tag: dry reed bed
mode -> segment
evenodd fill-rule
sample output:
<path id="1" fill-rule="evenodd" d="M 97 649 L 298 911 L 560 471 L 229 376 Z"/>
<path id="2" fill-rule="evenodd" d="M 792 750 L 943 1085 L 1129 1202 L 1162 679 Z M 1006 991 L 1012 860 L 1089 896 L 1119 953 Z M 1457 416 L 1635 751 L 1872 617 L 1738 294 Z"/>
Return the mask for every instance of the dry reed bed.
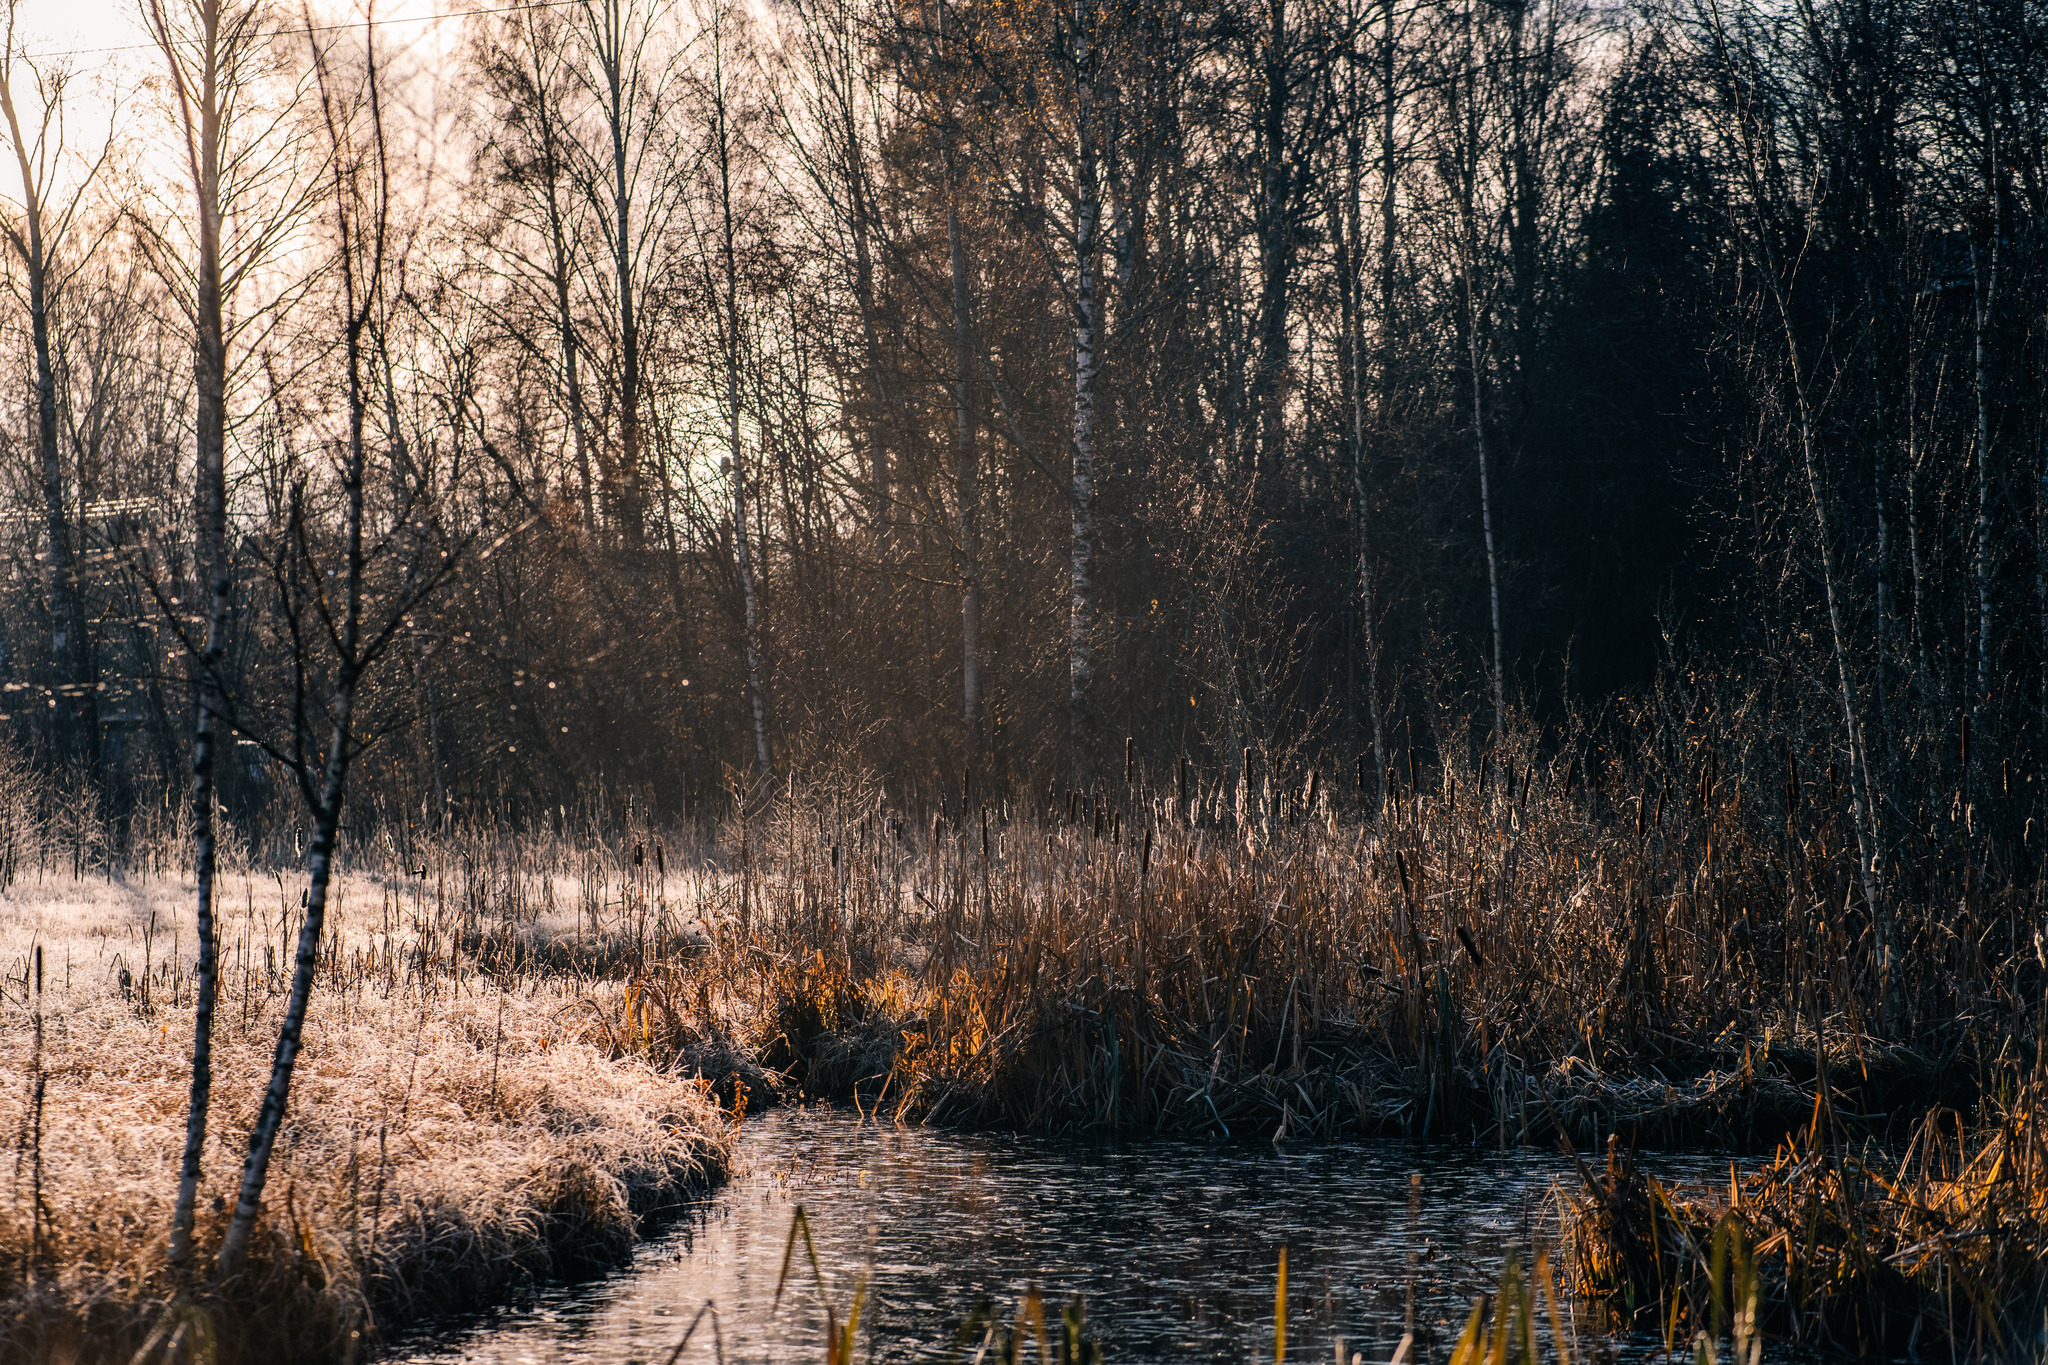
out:
<path id="1" fill-rule="evenodd" d="M 2031 1036 L 2044 980 L 2032 889 L 2000 881 L 1998 850 L 1981 847 L 1893 872 L 1889 948 L 1861 892 L 1831 773 L 1799 775 L 1764 751 L 1728 758 L 1706 741 L 1674 759 L 1646 739 L 1639 753 L 1588 751 L 1534 761 L 1525 748 L 1396 788 L 1378 823 L 1339 818 L 1314 780 L 1249 804 L 1225 790 L 1128 788 L 1119 800 L 1013 809 L 958 806 L 927 824 L 835 798 L 781 802 L 748 836 L 750 862 L 714 954 L 729 1016 L 757 1033 L 764 1057 L 820 1093 L 857 1094 L 904 1117 L 1049 1129 L 1197 1130 L 1259 1137 L 1353 1132 L 1476 1133 L 1500 1141 L 1541 1140 L 1561 1127 L 1586 1141 L 1619 1129 L 1632 1139 L 1769 1145 L 1811 1111 L 1817 1069 L 1832 1066 L 1842 1113 L 1903 1131 L 1929 1103 L 1965 1104 L 2002 1074 L 1995 1039 Z"/>
<path id="2" fill-rule="evenodd" d="M 73 878 L 68 866 L 8 887 L 0 920 L 0 1068 L 20 1079 L 0 1093 L 0 1122 L 16 1149 L 11 1199 L 0 1201 L 0 1359 L 124 1358 L 151 1325 L 168 1321 L 214 1359 L 352 1358 L 424 1314 L 476 1306 L 522 1284 L 617 1262 L 647 1220 L 701 1192 L 729 1163 L 732 1125 L 705 1080 L 617 1053 L 592 1022 L 620 988 L 604 974 L 661 928 L 615 886 L 587 906 L 574 879 L 520 878 L 457 843 L 422 876 L 350 874 L 342 877 L 253 1263 L 243 1281 L 166 1320 L 177 1287 L 163 1269 L 188 1088 L 193 949 L 189 882 Z M 200 1247 L 219 1240 L 274 1041 L 303 880 L 259 873 L 228 877 L 222 896 L 223 979 L 217 1017 L 213 1118 L 200 1199 Z M 500 912 L 492 924 L 477 917 L 483 902 Z"/>
<path id="3" fill-rule="evenodd" d="M 1569 1206 L 1568 1239 L 1576 1287 L 1620 1325 L 1661 1331 L 1668 1350 L 1735 1332 L 1737 1360 L 1751 1360 L 1745 1342 L 1774 1338 L 1868 1358 L 1963 1350 L 1971 1359 L 2039 1359 L 2048 1339 L 2048 1142 L 2043 1107 L 2048 1087 L 2038 1075 L 1970 1130 L 1958 1113 L 1927 1115 L 1901 1156 L 1890 1156 L 1847 1139 L 1823 1100 L 1805 1129 L 1788 1136 L 1769 1165 L 1724 1189 L 1673 1189 L 1640 1174 L 1618 1149 Z"/>
<path id="4" fill-rule="evenodd" d="M 589 1194 L 539 1178 L 557 1151 L 610 1179 L 608 1210 L 663 1196 L 722 1158 L 714 1111 L 769 1099 L 782 1078 L 909 1119 L 1070 1131 L 1203 1131 L 1258 1138 L 1376 1132 L 1545 1140 L 1770 1144 L 1806 1119 L 1824 1088 L 1839 1122 L 1904 1135 L 1929 1104 L 1972 1105 L 2032 1064 L 1996 1039 L 2034 1040 L 2048 967 L 2035 947 L 2039 900 L 1987 838 L 1892 864 L 1882 922 L 1863 897 L 1834 775 L 1732 714 L 1707 721 L 1642 723 L 1624 745 L 1576 740 L 1539 759 L 1530 741 L 1428 773 L 1400 764 L 1377 820 L 1338 808 L 1317 778 L 1206 785 L 1183 770 L 1152 784 L 1133 772 L 1110 799 L 971 804 L 908 815 L 857 779 L 797 787 L 715 832 L 652 829 L 629 805 L 425 835 L 388 816 L 355 839 L 271 1219 L 278 1285 L 311 1285 L 327 1338 L 417 1313 L 437 1255 L 505 1268 L 471 1287 L 574 1266 L 580 1252 L 523 1261 L 506 1246 L 619 1245 L 535 1228 L 584 1227 Z M 144 1302 L 164 1286 L 114 1265 L 155 1266 L 181 1103 L 188 945 L 171 946 L 190 893 L 146 877 L 29 912 L 18 851 L 6 923 L 10 1025 L 30 1019 L 29 940 L 70 973 L 45 996 L 47 1102 L 38 1128 L 18 1090 L 5 1120 L 39 1137 L 48 1222 L 17 1192 L 5 1241 L 11 1293 L 79 1304 Z M 226 894 L 227 1034 L 216 1140 L 231 1143 L 266 1055 L 299 884 L 257 873 Z M 34 860 L 62 885 L 94 863 L 86 820 L 75 831 L 39 832 Z M 175 809 L 152 814 L 130 862 L 166 870 L 186 863 Z M 251 842 L 278 863 L 297 853 L 281 824 Z M 212 1193 L 234 1168 L 225 1147 L 209 1159 Z M 82 1124 L 131 1105 L 105 1139 Z"/>

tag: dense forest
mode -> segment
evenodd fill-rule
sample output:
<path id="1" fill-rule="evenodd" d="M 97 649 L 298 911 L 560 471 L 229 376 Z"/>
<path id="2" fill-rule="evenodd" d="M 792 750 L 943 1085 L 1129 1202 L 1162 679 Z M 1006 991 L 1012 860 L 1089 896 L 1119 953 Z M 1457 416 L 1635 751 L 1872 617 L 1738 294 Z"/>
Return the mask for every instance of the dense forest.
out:
<path id="1" fill-rule="evenodd" d="M 1695 0 L 1631 10 L 1555 0 L 944 0 L 940 3 L 541 0 L 433 19 L 330 16 L 223 0 L 148 0 L 132 87 L 84 92 L 91 58 L 7 38 L 0 90 L 10 148 L 5 345 L 15 400 L 0 409 L 0 717 L 17 750 L 120 813 L 187 791 L 196 709 L 226 818 L 254 829 L 295 783 L 311 803 L 336 748 L 360 758 L 362 814 L 535 816 L 608 790 L 680 816 L 841 773 L 926 805 L 979 789 L 1040 808 L 1138 779 L 1253 819 L 1303 792 L 1363 810 L 1516 732 L 1553 747 L 1649 726 L 1680 761 L 1689 733 L 1736 716 L 1787 803 L 1804 782 L 1839 803 L 1867 880 L 1955 830 L 1994 824 L 2028 848 L 2048 730 L 2048 13 L 2034 0 Z"/>

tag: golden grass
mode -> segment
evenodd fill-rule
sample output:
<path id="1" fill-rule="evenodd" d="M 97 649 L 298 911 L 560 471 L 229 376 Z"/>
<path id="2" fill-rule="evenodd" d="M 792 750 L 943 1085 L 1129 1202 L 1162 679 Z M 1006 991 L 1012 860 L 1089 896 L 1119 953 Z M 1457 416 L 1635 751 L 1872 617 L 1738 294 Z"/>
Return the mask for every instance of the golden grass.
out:
<path id="1" fill-rule="evenodd" d="M 271 1203 L 264 1297 L 299 1307 L 271 1319 L 333 1350 L 435 1307 L 616 1254 L 636 1210 L 671 1197 L 725 1159 L 724 1113 L 771 1101 L 784 1081 L 906 1120 L 1071 1131 L 1216 1133 L 1254 1140 L 1389 1132 L 1486 1140 L 1771 1145 L 1824 1103 L 1847 1131 L 1905 1138 L 1928 1105 L 1977 1105 L 2032 1064 L 1995 1040 L 2035 1038 L 2048 966 L 2036 950 L 2037 902 L 1987 841 L 1888 868 L 1884 922 L 1862 898 L 1842 802 L 1829 774 L 1794 771 L 1734 711 L 1691 729 L 1667 718 L 1619 748 L 1576 740 L 1543 757 L 1525 736 L 1500 754 L 1402 774 L 1377 820 L 1338 808 L 1317 778 L 1234 787 L 1137 781 L 1094 803 L 1070 797 L 905 814 L 857 780 L 797 787 L 716 833 L 654 828 L 626 808 L 425 836 L 386 813 L 351 846 Z M 130 827 L 126 879 L 96 874 L 117 852 L 89 809 L 59 821 L 9 814 L 4 958 L 7 1063 L 45 1088 L 39 1121 L 30 1084 L 0 1100 L 23 1157 L 0 1240 L 12 1332 L 134 1331 L 171 1292 L 158 1267 L 183 1103 L 192 952 L 181 823 L 169 804 Z M 228 1186 L 272 1038 L 301 883 L 291 874 L 237 870 L 223 892 L 222 1060 L 203 1212 Z M 282 824 L 248 841 L 275 864 L 297 853 Z M 47 969 L 40 999 L 29 980 L 38 943 Z M 36 1013 L 47 1021 L 41 1062 L 30 1055 Z"/>
<path id="2" fill-rule="evenodd" d="M 1964 1101 L 1987 1072 L 1972 1062 L 1988 1019 L 2021 1020 L 2036 964 L 2015 890 L 1977 880 L 1941 916 L 1900 894 L 1888 953 L 1856 893 L 1848 841 L 1825 810 L 1762 828 L 1750 786 L 1707 761 L 1687 786 L 1618 762 L 1591 781 L 1578 757 L 1539 762 L 1517 755 L 1400 792 L 1379 824 L 1340 819 L 1311 783 L 1237 822 L 1220 800 L 1133 793 L 1096 811 L 982 809 L 910 827 L 884 810 L 797 799 L 753 831 L 747 889 L 713 951 L 735 1018 L 757 1032 L 762 1055 L 819 1094 L 852 1095 L 907 1119 L 1062 1130 L 1201 1131 L 1259 1138 L 1354 1133 L 1463 1134 L 1502 1144 L 1622 1131 L 1642 1141 L 1768 1145 L 1811 1110 L 1817 1067 L 1855 1078 L 1844 1110 L 1880 1116 L 1900 1103 Z M 1617 787 L 1633 783 L 1645 798 L 1620 820 Z"/>
<path id="3" fill-rule="evenodd" d="M 162 879 L 75 881 L 67 869 L 8 889 L 0 948 L 9 975 L 0 1025 L 0 1070 L 25 1079 L 0 1093 L 0 1125 L 16 1143 L 13 1198 L 0 1202 L 0 1359 L 122 1359 L 159 1322 L 219 1360 L 351 1358 L 426 1313 L 475 1306 L 521 1284 L 616 1262 L 632 1247 L 642 1220 L 699 1192 L 728 1164 L 732 1129 L 706 1081 L 605 1047 L 588 1018 L 614 984 L 558 968 L 494 970 L 490 911 L 507 927 L 505 881 L 495 884 L 445 865 L 424 877 L 343 876 L 259 1237 L 259 1254 L 245 1282 L 164 1316 L 179 1287 L 163 1267 L 187 1100 L 193 951 L 190 885 Z M 283 1005 L 285 950 L 302 887 L 291 875 L 230 875 L 222 891 L 224 972 L 217 1017 L 213 1117 L 200 1198 L 200 1247 L 222 1232 Z M 591 938 L 629 932 L 616 902 Z M 548 918 L 520 918 L 521 932 L 546 937 Z M 452 947 L 467 932 L 475 952 Z"/>
<path id="4" fill-rule="evenodd" d="M 1675 1189 L 1639 1174 L 1618 1150 L 1570 1204 L 1567 1225 L 1577 1286 L 1618 1324 L 1661 1330 L 1669 1347 L 1726 1336 L 1733 1323 L 1740 1342 L 1768 1336 L 1864 1357 L 1911 1355 L 1945 1342 L 1978 1359 L 2039 1359 L 2048 1304 L 2048 1142 L 2043 1107 L 2048 1087 L 2038 1075 L 1969 1131 L 1959 1114 L 1938 1111 L 1925 1118 L 1901 1157 L 1843 1140 L 1823 1099 L 1808 1128 L 1787 1138 L 1768 1165 L 1723 1189 Z"/>

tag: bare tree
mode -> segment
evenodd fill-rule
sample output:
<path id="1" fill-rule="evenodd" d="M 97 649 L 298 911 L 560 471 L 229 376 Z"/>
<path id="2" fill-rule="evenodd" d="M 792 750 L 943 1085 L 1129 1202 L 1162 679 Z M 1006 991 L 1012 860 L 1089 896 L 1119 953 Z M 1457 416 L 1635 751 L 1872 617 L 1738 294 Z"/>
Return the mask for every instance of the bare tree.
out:
<path id="1" fill-rule="evenodd" d="M 701 21 L 702 69 L 696 83 L 698 112 L 710 140 L 702 170 L 708 197 L 705 250 L 702 255 L 707 297 L 712 303 L 727 452 L 722 465 L 730 481 L 731 528 L 742 607 L 742 641 L 748 709 L 755 757 L 757 791 L 765 788 L 772 771 L 769 735 L 769 707 L 763 665 L 761 590 L 748 508 L 747 455 L 742 431 L 746 416 L 743 382 L 747 352 L 746 321 L 742 304 L 742 238 L 748 206 L 740 204 L 759 154 L 748 131 L 760 111 L 747 86 L 759 70 L 742 25 L 746 20 L 723 0 L 713 0 Z"/>
<path id="2" fill-rule="evenodd" d="M 596 126 L 596 136 L 573 141 L 572 171 L 589 205 L 603 264 L 615 362 L 611 397 L 615 405 L 616 435 L 608 472 L 613 516 L 628 549 L 644 546 L 648 510 L 645 486 L 646 323 L 650 296 L 666 279 L 666 252 L 676 245 L 669 228 L 679 208 L 686 157 L 676 140 L 671 108 L 677 98 L 681 49 L 671 25 L 673 10 L 667 0 L 581 0 L 576 10 L 580 60 L 571 68 Z"/>
<path id="3" fill-rule="evenodd" d="M 65 67 L 41 68 L 21 53 L 15 36 L 20 0 L 9 0 L 0 45 L 0 106 L 21 183 L 20 215 L 3 230 L 23 269 L 33 357 L 36 441 L 48 549 L 44 576 L 53 626 L 53 653 L 64 662 L 66 682 L 55 716 L 54 747 L 61 761 L 97 770 L 99 742 L 98 678 L 80 574 L 81 527 L 73 527 L 68 510 L 60 449 L 59 383 L 51 333 L 57 300 L 96 244 L 88 242 L 74 252 L 72 240 L 87 194 L 113 147 L 111 135 L 69 183 L 64 181 L 66 92 L 72 75 Z M 23 74 L 28 78 L 26 121 L 16 98 Z"/>
<path id="4" fill-rule="evenodd" d="M 135 218 L 143 251 L 192 328 L 196 398 L 195 507 L 206 604 L 203 644 L 193 649 L 199 703 L 194 735 L 192 812 L 196 844 L 198 961 L 191 1098 L 170 1249 L 174 1263 L 187 1263 L 210 1095 L 212 1017 L 219 973 L 213 911 L 215 866 L 214 770 L 233 591 L 228 525 L 227 439 L 231 335 L 225 308 L 249 277 L 275 254 L 298 223 L 312 173 L 296 161 L 300 148 L 288 128 L 294 103 L 287 80 L 281 94 L 263 8 L 256 0 L 146 0 L 144 14 L 168 76 L 168 96 L 192 198 L 189 217 Z M 258 326 L 269 314 L 259 308 L 245 315 L 243 326 Z"/>
<path id="5" fill-rule="evenodd" d="M 249 1141 L 235 1207 L 215 1263 L 218 1277 L 231 1280 L 243 1267 L 287 1105 L 320 953 L 333 866 L 350 772 L 368 741 L 359 713 L 374 670 L 402 636 L 415 611 L 462 566 L 489 513 L 432 496 L 444 483 L 429 466 L 433 453 L 409 445 L 399 424 L 387 341 L 391 317 L 402 299 L 411 239 L 397 215 L 375 29 L 365 25 L 362 53 L 339 53 L 309 22 L 327 171 L 328 252 L 339 357 L 342 428 L 323 437 L 326 489 L 316 489 L 302 472 L 289 490 L 287 520 L 269 549 L 267 572 L 288 643 L 289 721 L 280 731 L 259 724 L 263 701 L 228 698 L 239 729 L 252 734 L 292 774 L 312 824 L 306 907 L 297 940 L 293 972 L 269 1078 Z M 332 506 L 338 524 L 318 524 L 316 498 Z M 381 409 L 392 425 L 380 433 L 373 426 Z M 389 491 L 384 506 L 372 502 L 380 485 Z M 411 186 L 412 203 L 426 196 Z"/>
<path id="6" fill-rule="evenodd" d="M 1443 121 L 1438 173 L 1450 198 L 1452 249 L 1469 389 L 1470 430 L 1477 462 L 1491 642 L 1490 671 L 1494 744 L 1504 743 L 1506 732 L 1505 673 L 1499 558 L 1496 546 L 1492 486 L 1496 472 L 1489 451 L 1488 336 L 1494 304 L 1490 261 L 1493 245 L 1493 216 L 1486 201 L 1487 144 L 1491 134 L 1481 93 L 1482 64 L 1477 5 L 1468 5 L 1458 20 L 1460 38 L 1452 53 L 1453 71 L 1443 83 Z"/>
<path id="7" fill-rule="evenodd" d="M 493 104 L 484 143 L 500 196 L 491 244 L 491 258 L 550 314 L 561 401 L 568 426 L 584 524 L 595 531 L 599 523 L 583 371 L 585 346 L 578 320 L 577 297 L 585 261 L 587 198 L 571 177 L 574 156 L 570 24 L 559 12 L 530 5 L 517 8 L 478 42 L 477 71 Z M 505 333 L 524 344 L 535 334 L 518 308 L 504 319 Z"/>
<path id="8" fill-rule="evenodd" d="M 955 493 L 958 525 L 957 554 L 961 604 L 962 718 L 966 772 L 978 781 L 983 767 L 982 701 L 982 558 L 980 520 L 980 481 L 969 380 L 973 352 L 968 269 L 960 212 L 960 169 L 953 144 L 955 134 L 949 111 L 944 118 L 947 195 L 947 231 L 953 342 L 954 435 L 953 440 Z"/>
<path id="9" fill-rule="evenodd" d="M 1738 219 L 1740 248 L 1753 265 L 1758 289 L 1764 294 L 1781 353 L 1782 375 L 1821 578 L 1843 738 L 1848 752 L 1852 822 L 1858 845 L 1858 874 L 1883 953 L 1890 951 L 1890 924 L 1880 882 L 1883 872 L 1881 831 L 1848 635 L 1846 589 L 1838 563 L 1833 498 L 1823 469 L 1816 402 L 1793 303 L 1799 262 L 1812 229 L 1810 217 L 1788 252 L 1778 239 L 1784 206 L 1778 203 L 1769 167 L 1776 155 L 1768 145 L 1769 121 L 1753 61 L 1718 8 L 1709 3 L 1707 15 L 1720 62 L 1728 107 L 1725 134 L 1734 147 L 1743 195 Z"/>

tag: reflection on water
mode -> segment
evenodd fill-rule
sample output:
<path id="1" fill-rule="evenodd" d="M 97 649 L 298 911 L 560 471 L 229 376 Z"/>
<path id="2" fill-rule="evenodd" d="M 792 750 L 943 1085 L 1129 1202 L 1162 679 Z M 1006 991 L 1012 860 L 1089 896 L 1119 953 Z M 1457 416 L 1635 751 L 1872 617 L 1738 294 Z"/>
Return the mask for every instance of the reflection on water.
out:
<path id="1" fill-rule="evenodd" d="M 795 1206 L 806 1207 L 832 1296 L 843 1306 L 863 1276 L 870 1287 L 858 1354 L 876 1361 L 957 1359 L 953 1333 L 983 1295 L 1010 1311 L 1034 1284 L 1054 1303 L 1080 1292 L 1113 1361 L 1246 1361 L 1271 1358 L 1276 1253 L 1290 1249 L 1289 1358 L 1330 1361 L 1337 1336 L 1370 1361 L 1386 1361 L 1413 1307 L 1422 1359 L 1441 1360 L 1476 1295 L 1497 1282 L 1501 1257 L 1545 1238 L 1552 1184 L 1570 1164 L 1549 1153 L 1481 1154 L 1439 1146 L 1348 1144 L 1283 1149 L 1156 1142 L 1113 1146 L 875 1126 L 840 1110 L 780 1111 L 749 1122 L 736 1177 L 696 1215 L 644 1247 L 631 1266 L 599 1281 L 548 1291 L 469 1328 L 418 1343 L 400 1357 L 416 1363 L 666 1362 L 702 1304 L 715 1303 L 726 1359 L 736 1362 L 822 1358 L 824 1312 L 807 1276 L 771 1308 Z M 707 1319 L 681 1359 L 708 1362 L 717 1358 Z"/>

